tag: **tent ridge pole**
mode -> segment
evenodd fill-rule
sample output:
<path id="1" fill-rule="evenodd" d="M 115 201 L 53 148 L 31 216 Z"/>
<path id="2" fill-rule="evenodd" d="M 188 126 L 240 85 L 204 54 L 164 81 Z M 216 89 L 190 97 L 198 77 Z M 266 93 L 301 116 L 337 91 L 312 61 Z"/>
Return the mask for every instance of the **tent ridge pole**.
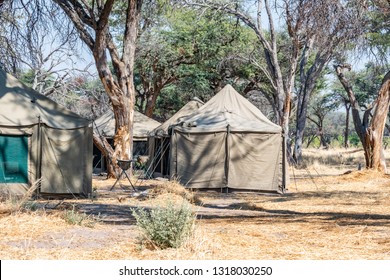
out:
<path id="1" fill-rule="evenodd" d="M 38 134 L 37 159 L 37 167 L 36 174 L 37 172 L 36 181 L 37 181 L 39 185 L 36 190 L 36 194 L 38 197 L 41 190 L 41 182 L 38 181 L 41 179 L 42 173 L 42 147 L 43 149 L 42 140 L 42 128 L 41 117 L 39 114 L 38 119 Z"/>
<path id="2" fill-rule="evenodd" d="M 229 164 L 230 160 L 229 143 L 230 130 L 230 126 L 231 125 L 227 124 L 226 131 L 227 131 L 226 142 L 226 148 L 225 146 L 226 152 L 226 169 L 225 173 L 226 181 L 226 191 L 228 194 L 229 190 L 229 179 L 228 181 L 229 175 Z"/>

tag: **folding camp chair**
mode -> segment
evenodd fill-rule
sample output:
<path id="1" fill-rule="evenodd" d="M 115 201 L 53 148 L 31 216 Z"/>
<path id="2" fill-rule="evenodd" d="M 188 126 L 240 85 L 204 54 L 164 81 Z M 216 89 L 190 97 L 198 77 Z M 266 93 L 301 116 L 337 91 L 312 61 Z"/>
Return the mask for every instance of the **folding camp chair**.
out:
<path id="1" fill-rule="evenodd" d="M 136 191 L 135 187 L 134 186 L 131 181 L 126 172 L 131 166 L 131 163 L 134 161 L 132 160 L 117 160 L 117 163 L 118 165 L 122 170 L 121 174 L 118 177 L 116 181 L 112 187 L 110 189 L 111 192 L 115 186 L 119 181 L 122 175 L 125 174 L 125 175 L 128 180 L 134 191 Z M 122 189 L 127 189 L 125 188 L 119 183 Z"/>

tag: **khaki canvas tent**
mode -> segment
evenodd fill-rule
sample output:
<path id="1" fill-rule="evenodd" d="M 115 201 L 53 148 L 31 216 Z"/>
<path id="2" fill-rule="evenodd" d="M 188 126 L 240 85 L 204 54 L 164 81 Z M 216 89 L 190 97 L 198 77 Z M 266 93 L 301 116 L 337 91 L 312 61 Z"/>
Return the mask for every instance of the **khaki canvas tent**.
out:
<path id="1" fill-rule="evenodd" d="M 150 160 L 148 169 L 150 173 L 154 173 L 158 176 L 169 176 L 170 172 L 169 164 L 170 144 L 170 127 L 177 124 L 182 118 L 187 116 L 198 110 L 204 103 L 197 98 L 195 98 L 186 104 L 170 118 L 162 124 L 154 129 L 149 134 L 149 158 Z"/>
<path id="2" fill-rule="evenodd" d="M 41 177 L 41 184 L 38 190 L 39 194 L 62 195 L 87 195 L 91 193 L 92 179 L 92 127 L 89 121 L 60 106 L 55 102 L 27 87 L 15 78 L 0 69 L 0 185 L 0 191 L 16 194 L 22 194 Z"/>
<path id="3" fill-rule="evenodd" d="M 287 179 L 285 153 L 285 144 L 281 127 L 268 120 L 256 107 L 234 90 L 232 86 L 227 85 L 204 105 L 191 115 L 184 119 L 172 128 L 170 170 L 171 177 L 177 177 L 182 184 L 190 188 L 209 189 L 225 189 L 271 191 L 283 192 Z"/>
<path id="4" fill-rule="evenodd" d="M 161 124 L 159 122 L 135 110 L 134 118 L 133 133 L 133 156 L 148 156 L 148 136 L 150 132 Z M 94 129 L 96 133 L 102 137 L 105 137 L 113 146 L 113 139 L 115 135 L 115 119 L 114 114 L 112 110 L 109 110 L 97 119 L 95 121 Z M 102 172 L 105 168 L 106 162 L 101 152 L 98 148 L 94 146 L 94 168 L 99 168 Z"/>

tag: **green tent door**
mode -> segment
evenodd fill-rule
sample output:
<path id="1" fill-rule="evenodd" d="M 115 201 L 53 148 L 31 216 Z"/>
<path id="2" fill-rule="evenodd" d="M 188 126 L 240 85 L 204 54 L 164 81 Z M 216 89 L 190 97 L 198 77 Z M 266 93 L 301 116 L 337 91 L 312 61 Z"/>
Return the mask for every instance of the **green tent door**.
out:
<path id="1" fill-rule="evenodd" d="M 28 183 L 28 136 L 20 136 L 0 135 L 0 183 Z"/>

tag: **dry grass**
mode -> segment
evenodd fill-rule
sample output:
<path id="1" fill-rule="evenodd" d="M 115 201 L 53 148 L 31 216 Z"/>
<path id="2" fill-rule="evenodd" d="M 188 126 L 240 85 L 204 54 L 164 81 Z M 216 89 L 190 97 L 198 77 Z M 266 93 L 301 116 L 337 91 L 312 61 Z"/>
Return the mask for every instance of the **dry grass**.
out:
<path id="1" fill-rule="evenodd" d="M 153 199 L 155 201 L 161 201 L 172 200 L 180 202 L 184 199 L 194 204 L 202 204 L 202 202 L 196 194 L 186 189 L 185 189 L 178 181 L 174 180 L 154 185 L 152 189 L 151 188 L 148 195 L 149 199 Z"/>
<path id="2" fill-rule="evenodd" d="M 70 202 L 76 204 L 88 214 L 105 209 L 101 214 L 99 223 L 93 228 L 67 224 L 57 211 L 41 211 L 29 213 L 15 212 L 1 218 L 0 229 L 0 259 L 7 259 L 169 259 L 204 260 L 217 259 L 221 260 L 228 259 L 317 259 L 390 259 L 390 176 L 366 170 L 357 171 L 357 164 L 362 158 L 362 153 L 339 150 L 342 155 L 338 158 L 349 158 L 342 164 L 336 162 L 332 165 L 327 165 L 337 153 L 333 151 L 320 151 L 305 151 L 306 160 L 311 163 L 300 169 L 290 169 L 291 181 L 288 193 L 284 195 L 267 195 L 256 193 L 233 193 L 225 194 L 210 192 L 189 193 L 176 183 L 151 181 L 138 182 L 137 188 L 148 191 L 148 195 L 141 199 L 119 189 L 109 192 L 114 180 L 93 180 L 98 193 L 98 200 L 79 200 Z M 139 233 L 134 220 L 129 217 L 132 207 L 151 207 L 160 204 L 168 198 L 177 197 L 178 201 L 186 198 L 191 200 L 194 196 L 201 202 L 193 205 L 198 217 L 195 233 L 185 245 L 178 249 L 155 250 L 145 249 L 140 250 L 137 239 Z M 126 196 L 125 200 L 118 202 L 118 196 Z M 353 155 L 355 159 L 348 159 Z"/>
<path id="3" fill-rule="evenodd" d="M 24 210 L 28 210 L 25 208 L 29 208 L 29 204 L 27 203 L 31 202 L 31 200 L 35 192 L 39 186 L 40 185 L 40 181 L 38 181 L 32 184 L 32 185 L 26 192 L 23 196 L 16 196 L 8 192 L 6 192 L 0 193 L 0 217 L 3 216 L 8 215 L 19 212 Z"/>

